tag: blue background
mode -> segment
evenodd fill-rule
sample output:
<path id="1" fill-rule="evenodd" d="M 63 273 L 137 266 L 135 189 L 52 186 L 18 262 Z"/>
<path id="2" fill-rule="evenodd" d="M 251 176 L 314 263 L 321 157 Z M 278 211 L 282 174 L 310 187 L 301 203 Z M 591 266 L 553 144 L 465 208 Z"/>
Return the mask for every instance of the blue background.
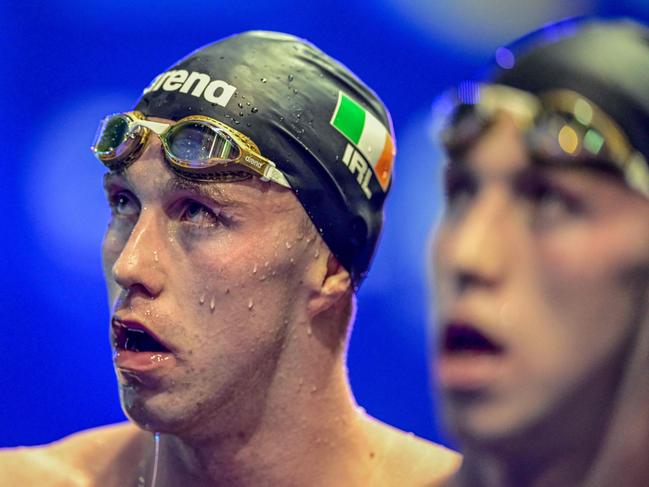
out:
<path id="1" fill-rule="evenodd" d="M 349 352 L 349 370 L 356 399 L 371 414 L 391 424 L 430 439 L 441 439 L 433 408 L 427 370 L 427 334 L 426 241 L 440 207 L 435 172 L 441 158 L 430 137 L 429 106 L 442 89 L 470 75 L 490 58 L 496 48 L 530 29 L 556 19 L 575 14 L 630 15 L 649 20 L 649 3 L 645 0 L 574 0 L 570 2 L 551 0 L 355 0 L 178 2 L 145 0 L 9 2 L 2 0 L 0 10 L 0 127 L 2 146 L 0 269 L 1 282 L 0 369 L 0 446 L 28 445 L 51 441 L 81 429 L 124 420 L 119 406 L 108 341 L 108 312 L 100 269 L 99 248 L 108 213 L 101 187 L 102 169 L 88 151 L 99 118 L 107 113 L 128 109 L 153 76 L 198 46 L 239 31 L 262 28 L 289 32 L 306 38 L 350 67 L 378 92 L 392 112 L 399 148 L 393 191 L 387 205 L 386 229 L 370 276 L 360 291 L 358 317 Z"/>

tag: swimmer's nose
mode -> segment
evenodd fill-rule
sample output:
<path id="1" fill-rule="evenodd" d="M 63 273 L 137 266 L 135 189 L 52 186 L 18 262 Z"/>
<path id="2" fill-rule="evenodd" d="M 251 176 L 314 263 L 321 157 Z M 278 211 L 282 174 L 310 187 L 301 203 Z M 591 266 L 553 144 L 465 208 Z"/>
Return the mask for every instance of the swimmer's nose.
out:
<path id="1" fill-rule="evenodd" d="M 163 251 L 165 239 L 162 233 L 153 211 L 148 211 L 144 209 L 139 216 L 138 220 L 133 228 L 127 241 L 112 267 L 113 278 L 120 287 L 126 290 L 139 286 L 151 297 L 159 295 L 163 288 L 165 277 L 161 255 Z"/>
<path id="2" fill-rule="evenodd" d="M 483 192 L 474 202 L 459 221 L 455 223 L 449 231 L 443 265 L 447 266 L 451 278 L 457 290 L 461 292 L 472 287 L 491 287 L 496 285 L 503 279 L 509 252 L 509 234 L 510 216 L 507 210 L 507 203 L 502 194 L 495 192 Z"/>

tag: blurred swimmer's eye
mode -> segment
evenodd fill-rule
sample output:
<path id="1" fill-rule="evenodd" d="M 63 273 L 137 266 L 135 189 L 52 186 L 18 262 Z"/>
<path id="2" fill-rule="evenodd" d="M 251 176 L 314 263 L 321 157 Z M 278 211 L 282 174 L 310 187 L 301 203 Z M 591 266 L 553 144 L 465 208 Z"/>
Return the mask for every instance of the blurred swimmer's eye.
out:
<path id="1" fill-rule="evenodd" d="M 478 189 L 478 184 L 474 175 L 463 166 L 451 164 L 447 168 L 445 172 L 444 187 L 445 198 L 449 210 L 455 209 L 467 202 L 474 197 Z"/>
<path id="2" fill-rule="evenodd" d="M 517 183 L 519 195 L 531 203 L 537 216 L 548 220 L 558 218 L 562 216 L 578 214 L 583 208 L 580 200 L 555 182 L 551 181 L 549 177 L 539 174 L 534 174 L 530 173 L 521 177 Z"/>

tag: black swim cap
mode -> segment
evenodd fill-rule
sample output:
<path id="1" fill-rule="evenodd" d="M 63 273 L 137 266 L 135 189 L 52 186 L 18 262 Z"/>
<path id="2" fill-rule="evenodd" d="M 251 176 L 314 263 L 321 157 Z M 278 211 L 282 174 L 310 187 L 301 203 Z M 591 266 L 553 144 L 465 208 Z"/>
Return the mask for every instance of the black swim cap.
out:
<path id="1" fill-rule="evenodd" d="M 588 19 L 584 20 L 570 20 L 547 26 L 524 37 L 509 47 L 514 57 L 514 66 L 510 69 L 498 69 L 491 76 L 492 82 L 508 85 L 536 94 L 555 89 L 569 89 L 586 97 L 596 104 L 617 122 L 627 135 L 631 144 L 649 161 L 649 28 L 630 20 L 605 21 Z"/>
<path id="2" fill-rule="evenodd" d="M 389 114 L 375 93 L 346 68 L 308 42 L 293 36 L 274 32 L 252 31 L 230 37 L 198 49 L 155 78 L 143 94 L 135 108 L 147 116 L 177 120 L 185 116 L 198 114 L 215 118 L 251 138 L 258 146 L 262 155 L 274 162 L 285 175 L 297 197 L 333 254 L 349 272 L 356 289 L 367 272 L 383 223 L 382 207 L 390 184 L 394 153 L 393 132 Z"/>

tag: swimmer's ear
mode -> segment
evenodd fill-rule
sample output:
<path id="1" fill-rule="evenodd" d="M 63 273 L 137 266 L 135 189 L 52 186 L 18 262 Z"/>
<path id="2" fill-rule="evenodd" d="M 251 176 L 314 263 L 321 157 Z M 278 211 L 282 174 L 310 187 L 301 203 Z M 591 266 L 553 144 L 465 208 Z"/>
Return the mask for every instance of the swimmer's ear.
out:
<path id="1" fill-rule="evenodd" d="M 309 315 L 312 317 L 334 306 L 343 301 L 343 297 L 351 293 L 351 278 L 349 272 L 341 265 L 333 254 L 329 253 L 326 266 L 326 272 L 319 289 L 311 297 L 308 307 Z"/>

